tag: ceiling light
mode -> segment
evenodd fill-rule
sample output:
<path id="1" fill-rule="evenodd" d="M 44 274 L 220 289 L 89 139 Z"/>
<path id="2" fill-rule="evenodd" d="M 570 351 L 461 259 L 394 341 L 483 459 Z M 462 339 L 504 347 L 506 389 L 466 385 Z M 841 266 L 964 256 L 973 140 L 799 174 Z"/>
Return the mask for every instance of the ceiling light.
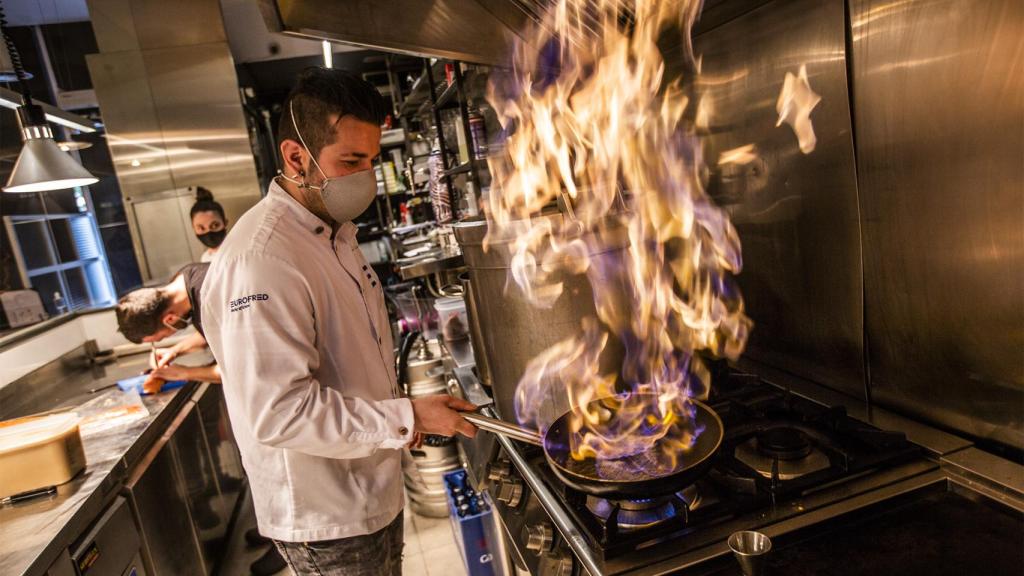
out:
<path id="1" fill-rule="evenodd" d="M 330 42 L 325 39 L 322 44 L 324 63 L 324 68 L 333 68 L 333 57 L 332 46 Z"/>
<path id="2" fill-rule="evenodd" d="M 46 121 L 42 108 L 34 104 L 25 104 L 17 110 L 19 123 L 22 131 L 23 147 L 7 183 L 2 189 L 6 192 L 35 192 L 64 189 L 92 184 L 99 180 L 70 156 L 60 150 L 53 139 L 52 132 Z"/>
<path id="3" fill-rule="evenodd" d="M 76 151 L 92 147 L 92 143 L 72 140 L 68 140 L 64 141 L 55 141 L 58 147 L 62 152 Z"/>
<path id="4" fill-rule="evenodd" d="M 3 191 L 8 192 L 35 192 L 65 189 L 93 184 L 99 180 L 73 158 L 59 149 L 47 120 L 47 114 L 40 105 L 33 103 L 25 71 L 15 44 L 9 34 L 2 4 L 0 4 L 0 32 L 20 88 L 21 105 L 16 110 L 23 141 L 23 146 Z"/>

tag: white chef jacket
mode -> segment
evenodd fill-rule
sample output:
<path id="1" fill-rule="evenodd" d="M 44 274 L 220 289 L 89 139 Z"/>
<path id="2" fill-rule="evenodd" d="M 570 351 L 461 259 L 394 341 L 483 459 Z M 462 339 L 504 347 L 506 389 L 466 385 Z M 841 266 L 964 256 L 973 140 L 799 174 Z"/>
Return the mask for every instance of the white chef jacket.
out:
<path id="1" fill-rule="evenodd" d="M 400 450 L 412 439 L 414 419 L 410 400 L 398 398 L 390 328 L 379 280 L 359 250 L 353 223 L 343 224 L 332 240 L 331 227 L 303 207 L 275 182 L 267 195 L 236 223 L 208 272 L 202 292 L 202 312 L 208 343 L 220 366 L 228 411 L 251 487 L 260 533 L 273 539 L 295 542 L 335 539 L 372 533 L 388 525 L 404 506 Z"/>

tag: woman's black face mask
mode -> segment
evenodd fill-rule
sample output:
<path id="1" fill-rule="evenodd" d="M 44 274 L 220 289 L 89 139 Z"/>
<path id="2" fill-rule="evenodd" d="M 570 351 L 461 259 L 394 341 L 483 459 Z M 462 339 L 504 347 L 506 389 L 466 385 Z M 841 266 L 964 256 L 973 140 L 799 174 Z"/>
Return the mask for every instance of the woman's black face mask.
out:
<path id="1" fill-rule="evenodd" d="M 223 229 L 221 230 L 207 232 L 203 234 L 197 235 L 197 237 L 202 244 L 209 248 L 215 248 L 219 247 L 226 237 L 227 230 Z"/>

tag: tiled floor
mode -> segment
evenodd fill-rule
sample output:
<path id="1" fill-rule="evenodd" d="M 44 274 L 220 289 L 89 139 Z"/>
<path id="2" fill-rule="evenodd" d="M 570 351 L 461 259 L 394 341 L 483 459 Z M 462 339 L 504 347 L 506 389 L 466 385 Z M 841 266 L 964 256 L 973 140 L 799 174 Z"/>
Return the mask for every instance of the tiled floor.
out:
<path id="1" fill-rule="evenodd" d="M 460 555 L 455 543 L 454 536 L 448 519 L 435 519 L 418 516 L 412 513 L 407 505 L 405 515 L 405 543 L 403 573 L 407 576 L 465 576 L 466 572 Z M 228 546 L 228 550 L 220 571 L 220 576 L 246 576 L 250 574 L 249 565 L 262 555 L 266 548 L 247 548 L 244 538 L 244 532 L 255 525 L 255 517 L 251 504 L 251 499 L 247 498 Z M 275 576 L 290 576 L 290 571 L 286 569 Z"/>
<path id="2" fill-rule="evenodd" d="M 455 541 L 449 518 L 438 519 L 428 518 L 412 513 L 407 505 L 405 515 L 405 555 L 403 573 L 408 576 L 465 576 L 466 571 Z"/>

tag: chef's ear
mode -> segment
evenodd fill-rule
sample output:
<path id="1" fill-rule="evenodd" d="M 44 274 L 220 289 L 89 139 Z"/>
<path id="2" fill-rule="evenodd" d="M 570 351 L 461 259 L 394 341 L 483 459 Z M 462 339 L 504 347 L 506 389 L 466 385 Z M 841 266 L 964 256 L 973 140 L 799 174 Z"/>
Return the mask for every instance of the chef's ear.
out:
<path id="1" fill-rule="evenodd" d="M 280 151 L 284 164 L 284 174 L 289 177 L 294 178 L 305 170 L 304 166 L 306 162 L 306 152 L 300 143 L 287 137 L 280 142 Z"/>

